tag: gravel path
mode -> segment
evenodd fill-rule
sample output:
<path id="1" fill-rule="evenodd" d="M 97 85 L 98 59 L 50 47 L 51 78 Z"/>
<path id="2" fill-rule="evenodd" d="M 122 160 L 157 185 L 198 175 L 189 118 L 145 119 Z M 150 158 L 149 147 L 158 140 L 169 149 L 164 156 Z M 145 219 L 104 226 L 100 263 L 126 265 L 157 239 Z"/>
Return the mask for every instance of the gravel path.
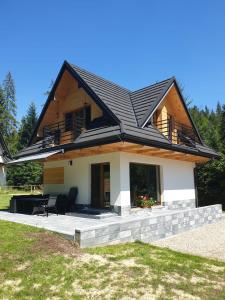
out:
<path id="1" fill-rule="evenodd" d="M 152 243 L 152 244 L 161 247 L 166 247 L 176 251 L 192 254 L 225 261 L 225 220 L 224 220 L 211 224 L 192 230 L 164 239 Z"/>

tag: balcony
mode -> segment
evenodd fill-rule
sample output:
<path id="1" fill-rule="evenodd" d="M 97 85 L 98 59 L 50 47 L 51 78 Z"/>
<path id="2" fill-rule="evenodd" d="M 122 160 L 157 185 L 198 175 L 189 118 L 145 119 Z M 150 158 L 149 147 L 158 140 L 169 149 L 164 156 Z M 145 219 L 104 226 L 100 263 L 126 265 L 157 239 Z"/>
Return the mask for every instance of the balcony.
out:
<path id="1" fill-rule="evenodd" d="M 53 147 L 58 145 L 67 144 L 73 142 L 81 133 L 81 132 L 86 129 L 83 127 L 83 122 L 81 121 L 76 123 L 72 121 L 70 122 L 63 121 L 59 122 L 44 126 L 43 130 L 43 134 L 42 137 L 39 137 L 39 141 L 42 141 L 42 148 L 46 148 Z"/>
<path id="2" fill-rule="evenodd" d="M 172 118 L 171 118 L 160 121 L 154 122 L 154 124 L 160 131 L 164 136 L 168 138 L 168 139 L 171 143 L 176 144 L 183 145 L 191 147 L 195 147 L 196 142 L 199 142 L 199 139 L 196 133 L 193 129 L 193 128 L 178 122 Z"/>

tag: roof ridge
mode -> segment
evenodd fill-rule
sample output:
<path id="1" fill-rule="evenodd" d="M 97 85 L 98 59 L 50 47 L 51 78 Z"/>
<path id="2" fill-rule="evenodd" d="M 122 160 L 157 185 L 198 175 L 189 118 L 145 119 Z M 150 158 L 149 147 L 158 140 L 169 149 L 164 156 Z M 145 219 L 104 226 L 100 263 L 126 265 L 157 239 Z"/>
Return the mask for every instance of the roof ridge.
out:
<path id="1" fill-rule="evenodd" d="M 72 66 L 70 67 L 74 67 L 77 68 L 82 71 L 89 73 L 89 74 L 99 78 L 100 79 L 111 84 L 120 88 L 124 90 L 129 93 L 131 92 L 130 90 L 116 83 L 101 76 L 89 71 L 90 70 L 87 70 L 78 66 L 67 61 L 68 64 Z"/>
<path id="2" fill-rule="evenodd" d="M 165 82 L 168 81 L 169 81 L 176 78 L 174 77 L 176 76 L 171 76 L 173 77 L 170 77 L 164 80 L 157 82 L 153 84 L 151 84 L 142 88 L 132 91 L 131 90 L 131 94 L 137 92 L 138 92 L 145 89 L 152 87 Z"/>

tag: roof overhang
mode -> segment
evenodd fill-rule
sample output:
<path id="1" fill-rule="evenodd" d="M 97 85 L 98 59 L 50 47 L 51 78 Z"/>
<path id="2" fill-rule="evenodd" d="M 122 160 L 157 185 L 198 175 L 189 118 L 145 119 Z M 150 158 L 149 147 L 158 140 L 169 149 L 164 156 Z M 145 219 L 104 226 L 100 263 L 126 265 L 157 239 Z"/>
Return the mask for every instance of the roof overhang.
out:
<path id="1" fill-rule="evenodd" d="M 15 165 L 24 163 L 28 162 L 37 161 L 41 161 L 47 158 L 56 154 L 64 152 L 64 150 L 62 149 L 58 150 L 49 152 L 41 153 L 34 155 L 32 155 L 24 157 L 14 160 L 9 161 L 7 164 L 8 165 Z"/>

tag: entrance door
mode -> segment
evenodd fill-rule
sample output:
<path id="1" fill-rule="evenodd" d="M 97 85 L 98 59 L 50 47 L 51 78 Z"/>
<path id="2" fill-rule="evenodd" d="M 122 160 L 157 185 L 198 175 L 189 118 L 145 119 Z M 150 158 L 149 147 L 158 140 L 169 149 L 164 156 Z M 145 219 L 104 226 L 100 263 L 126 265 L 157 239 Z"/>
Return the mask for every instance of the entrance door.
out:
<path id="1" fill-rule="evenodd" d="M 106 208 L 110 207 L 110 164 L 108 163 L 101 163 L 99 164 L 92 164 L 91 167 L 91 206 L 95 208 Z"/>

